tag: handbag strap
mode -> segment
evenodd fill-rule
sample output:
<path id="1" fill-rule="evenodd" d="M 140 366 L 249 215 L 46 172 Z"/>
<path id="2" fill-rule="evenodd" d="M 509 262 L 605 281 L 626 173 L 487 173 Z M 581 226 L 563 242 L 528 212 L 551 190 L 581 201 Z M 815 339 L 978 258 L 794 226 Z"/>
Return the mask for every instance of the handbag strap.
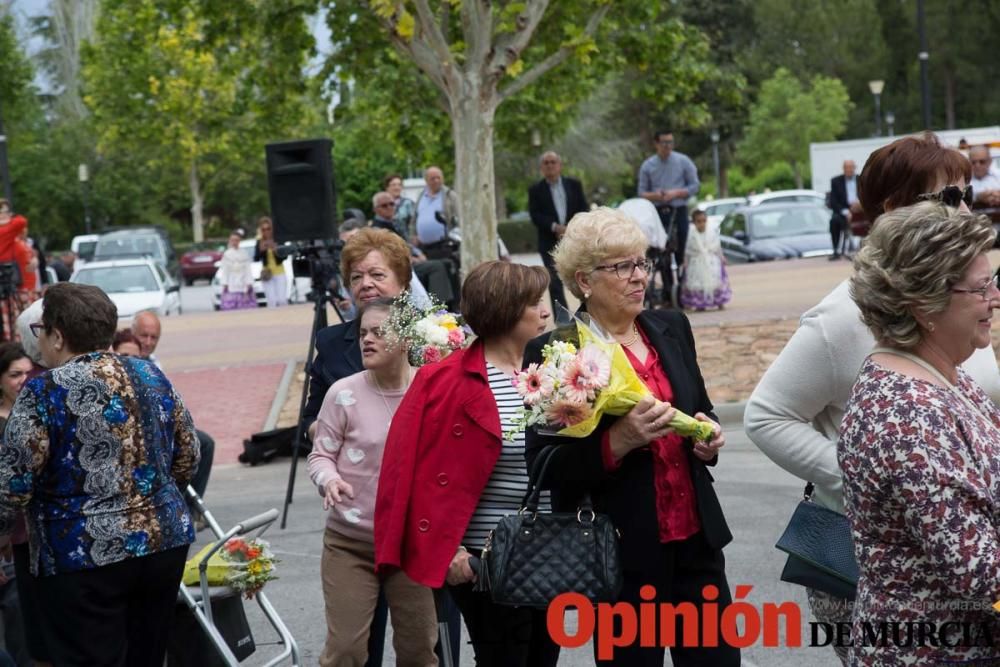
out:
<path id="1" fill-rule="evenodd" d="M 539 453 L 529 474 L 528 486 L 522 500 L 522 510 L 533 514 L 537 512 L 541 493 L 541 485 L 555 452 L 560 445 L 548 445 Z M 579 506 L 580 510 L 593 512 L 590 494 L 586 493 L 581 499 Z"/>

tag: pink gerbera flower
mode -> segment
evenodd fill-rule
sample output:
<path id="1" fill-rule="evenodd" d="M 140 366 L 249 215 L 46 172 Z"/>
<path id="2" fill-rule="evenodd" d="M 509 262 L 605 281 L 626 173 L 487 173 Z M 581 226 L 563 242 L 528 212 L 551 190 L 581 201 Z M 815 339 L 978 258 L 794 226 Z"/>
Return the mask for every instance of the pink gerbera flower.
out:
<path id="1" fill-rule="evenodd" d="M 591 388 L 597 390 L 607 386 L 610 379 L 611 361 L 607 354 L 594 344 L 584 346 L 578 355 L 577 359 L 581 372 L 586 378 Z"/>
<path id="2" fill-rule="evenodd" d="M 554 389 L 554 379 L 540 370 L 537 363 L 532 363 L 524 370 L 516 373 L 514 384 L 515 388 L 522 397 L 526 404 L 533 405 L 542 399 L 551 395 Z"/>
<path id="3" fill-rule="evenodd" d="M 575 359 L 563 369 L 563 374 L 561 390 L 567 400 L 577 403 L 584 403 L 593 399 L 594 393 L 590 378 L 585 368 L 581 366 L 578 359 Z"/>
<path id="4" fill-rule="evenodd" d="M 547 423 L 562 427 L 575 425 L 583 421 L 589 416 L 590 412 L 587 405 L 569 400 L 557 400 L 545 411 L 545 415 Z"/>

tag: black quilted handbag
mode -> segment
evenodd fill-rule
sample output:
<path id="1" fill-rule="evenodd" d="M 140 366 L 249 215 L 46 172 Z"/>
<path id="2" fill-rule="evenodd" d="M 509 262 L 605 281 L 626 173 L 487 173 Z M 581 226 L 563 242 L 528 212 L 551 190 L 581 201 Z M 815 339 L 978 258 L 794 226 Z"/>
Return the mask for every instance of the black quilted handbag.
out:
<path id="1" fill-rule="evenodd" d="M 789 555 L 780 580 L 809 587 L 848 600 L 855 600 L 859 571 L 854 554 L 854 548 L 850 525 L 846 516 L 818 505 L 810 500 L 814 486 L 808 482 L 803 500 L 799 504 L 783 534 L 775 546 Z"/>
<path id="2" fill-rule="evenodd" d="M 622 586 L 622 575 L 616 530 L 607 516 L 595 513 L 589 495 L 584 496 L 576 513 L 538 513 L 540 486 L 556 446 L 549 446 L 540 453 L 530 477 L 520 513 L 503 517 L 486 539 L 476 590 L 490 590 L 494 602 L 503 605 L 544 608 L 559 594 L 569 592 L 581 593 L 594 603 L 615 601 Z"/>

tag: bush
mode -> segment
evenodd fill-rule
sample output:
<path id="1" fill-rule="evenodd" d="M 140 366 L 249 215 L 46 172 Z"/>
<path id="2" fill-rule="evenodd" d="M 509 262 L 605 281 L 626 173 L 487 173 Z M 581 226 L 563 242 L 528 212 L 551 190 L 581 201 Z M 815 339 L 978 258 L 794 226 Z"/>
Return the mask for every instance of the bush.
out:
<path id="1" fill-rule="evenodd" d="M 765 167 L 755 174 L 751 175 L 745 173 L 741 167 L 734 167 L 728 171 L 729 185 L 729 191 L 731 196 L 747 195 L 751 191 L 761 193 L 768 189 L 773 190 L 796 189 L 794 174 L 791 166 L 786 162 L 776 162 Z M 808 180 L 807 172 L 803 177 Z"/>
<path id="2" fill-rule="evenodd" d="M 529 221 L 504 221 L 498 223 L 498 233 L 511 254 L 532 253 L 538 253 L 537 236 L 537 228 Z"/>

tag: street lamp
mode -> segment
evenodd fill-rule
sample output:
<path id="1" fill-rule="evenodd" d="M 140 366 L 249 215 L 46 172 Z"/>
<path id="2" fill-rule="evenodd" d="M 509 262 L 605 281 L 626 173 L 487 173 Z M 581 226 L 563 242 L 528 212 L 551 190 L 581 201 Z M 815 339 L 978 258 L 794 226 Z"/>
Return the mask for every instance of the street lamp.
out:
<path id="1" fill-rule="evenodd" d="M 888 137 L 894 137 L 894 131 L 895 115 L 892 111 L 888 111 L 885 115 L 885 120 L 888 127 Z"/>
<path id="2" fill-rule="evenodd" d="M 719 145 L 720 135 L 718 129 L 713 128 L 711 131 L 710 136 L 713 146 L 713 160 L 715 184 L 717 196 L 721 196 L 722 194 L 720 176 Z"/>
<path id="3" fill-rule="evenodd" d="M 532 130 L 531 135 L 531 142 L 533 147 L 537 148 L 541 146 L 541 136 L 540 132 L 537 128 Z"/>
<path id="4" fill-rule="evenodd" d="M 87 164 L 81 163 L 78 167 L 78 179 L 81 185 L 83 197 L 85 232 L 91 234 L 91 221 L 89 207 L 89 172 Z"/>
<path id="5" fill-rule="evenodd" d="M 882 136 L 881 120 L 880 99 L 885 83 L 883 80 L 873 80 L 868 82 L 869 88 L 874 97 L 875 107 L 875 111 L 876 129 L 875 136 Z"/>

